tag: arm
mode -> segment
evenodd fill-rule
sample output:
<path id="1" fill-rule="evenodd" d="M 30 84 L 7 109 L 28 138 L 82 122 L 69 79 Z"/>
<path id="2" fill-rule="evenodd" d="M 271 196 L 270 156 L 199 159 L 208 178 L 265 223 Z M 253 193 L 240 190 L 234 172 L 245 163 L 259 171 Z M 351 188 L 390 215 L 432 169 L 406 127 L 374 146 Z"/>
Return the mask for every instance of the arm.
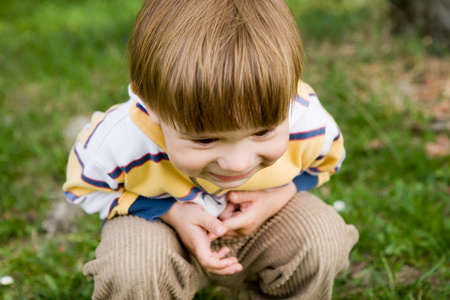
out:
<path id="1" fill-rule="evenodd" d="M 67 173 L 67 180 L 63 188 L 68 201 L 78 204 L 88 213 L 100 213 L 101 219 L 111 218 L 117 215 L 135 215 L 151 221 L 161 219 L 174 228 L 187 248 L 197 257 L 200 263 L 208 271 L 220 274 L 232 274 L 241 270 L 242 266 L 238 263 L 236 258 L 224 258 L 230 250 L 224 247 L 217 252 L 210 251 L 210 241 L 206 232 L 213 232 L 218 236 L 223 235 L 227 229 L 218 219 L 213 217 L 204 210 L 200 205 L 192 203 L 178 203 L 173 197 L 167 198 L 149 198 L 137 195 L 123 188 L 123 181 L 113 179 L 107 171 L 96 163 L 96 162 L 79 142 L 70 155 Z"/>
<path id="2" fill-rule="evenodd" d="M 99 165 L 95 156 L 88 152 L 81 142 L 77 142 L 70 155 L 67 170 L 67 180 L 63 187 L 64 193 L 68 201 L 81 206 L 88 214 L 99 213 L 101 219 L 111 218 L 117 215 L 123 215 L 128 214 L 140 216 L 150 221 L 157 219 L 168 211 L 175 201 L 173 197 L 161 198 L 150 198 L 137 195 L 124 189 L 124 181 L 122 176 L 116 177 Z"/>
<path id="3" fill-rule="evenodd" d="M 307 191 L 323 184 L 329 180 L 331 176 L 339 170 L 345 158 L 346 154 L 343 143 L 343 138 L 339 131 L 333 136 L 331 132 L 329 139 L 333 137 L 333 141 L 322 151 L 324 154 L 319 156 L 316 160 L 312 161 L 308 167 L 292 180 L 296 187 L 297 191 Z"/>
<path id="4" fill-rule="evenodd" d="M 223 248 L 216 252 L 210 251 L 210 241 L 207 235 L 207 231 L 215 232 L 218 236 L 224 234 L 227 229 L 218 219 L 211 216 L 199 205 L 191 203 L 178 203 L 173 197 L 157 198 L 150 198 L 137 195 L 124 188 L 125 176 L 121 169 L 115 167 L 114 159 L 109 156 L 109 152 L 98 152 L 96 148 L 85 147 L 89 138 L 85 137 L 83 142 L 78 141 L 70 155 L 67 170 L 67 180 L 63 187 L 66 196 L 69 201 L 80 205 L 87 213 L 94 213 L 99 212 L 102 219 L 126 214 L 135 215 L 151 221 L 161 219 L 174 228 L 187 248 L 195 255 L 206 270 L 221 274 L 231 274 L 242 269 L 236 258 L 224 258 L 229 252 L 229 248 Z M 96 142 L 94 134 L 91 142 Z M 106 163 L 110 167 L 104 167 Z"/>
<path id="5" fill-rule="evenodd" d="M 302 95 L 307 101 L 297 102 L 293 104 L 298 107 L 305 106 L 308 108 L 301 117 L 296 119 L 292 127 L 293 133 L 290 138 L 290 140 L 301 142 L 301 133 L 298 137 L 295 132 L 302 132 L 321 129 L 323 130 L 322 135 L 319 134 L 313 138 L 307 138 L 303 140 L 305 149 L 315 148 L 318 146 L 322 148 L 309 153 L 306 151 L 300 154 L 300 158 L 302 163 L 302 169 L 299 175 L 293 179 L 298 191 L 310 190 L 315 187 L 321 185 L 329 180 L 330 176 L 337 172 L 340 168 L 345 158 L 344 140 L 339 128 L 333 117 L 325 110 L 314 91 L 309 85 L 302 83 L 300 91 Z M 322 144 L 317 144 L 319 140 Z"/>
<path id="6" fill-rule="evenodd" d="M 149 198 L 141 196 L 125 189 L 125 181 L 129 178 L 128 174 L 131 170 L 136 171 L 142 164 L 141 158 L 145 158 L 144 162 L 156 160 L 156 161 L 165 160 L 164 153 L 136 127 L 129 117 L 130 107 L 136 104 L 132 101 L 121 104 L 113 107 L 105 113 L 94 113 L 91 120 L 78 135 L 77 140 L 69 156 L 66 175 L 66 181 L 63 187 L 64 193 L 68 201 L 80 205 L 88 214 L 99 213 L 101 219 L 111 218 L 117 215 L 124 215 L 129 214 L 139 216 L 151 221 L 156 219 L 167 212 L 176 200 L 169 196 Z"/>

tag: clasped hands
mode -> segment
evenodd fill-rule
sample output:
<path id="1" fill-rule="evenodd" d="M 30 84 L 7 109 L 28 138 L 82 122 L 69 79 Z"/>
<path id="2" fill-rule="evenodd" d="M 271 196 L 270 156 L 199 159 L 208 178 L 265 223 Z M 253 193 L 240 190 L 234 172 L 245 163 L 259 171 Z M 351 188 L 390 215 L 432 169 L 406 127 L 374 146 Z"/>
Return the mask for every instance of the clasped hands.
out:
<path id="1" fill-rule="evenodd" d="M 161 217 L 163 221 L 173 227 L 188 250 L 195 255 L 199 262 L 207 271 L 218 274 L 233 274 L 242 270 L 242 266 L 236 257 L 226 257 L 230 250 L 228 247 L 224 247 L 215 252 L 211 251 L 210 244 L 212 241 L 220 237 L 223 239 L 249 235 L 267 220 L 281 210 L 288 201 L 293 197 L 296 192 L 295 185 L 291 182 L 290 184 L 273 190 L 259 191 L 233 191 L 228 193 L 228 202 L 226 207 L 218 219 L 210 215 L 199 205 L 194 203 L 184 203 L 176 202 L 168 212 Z"/>

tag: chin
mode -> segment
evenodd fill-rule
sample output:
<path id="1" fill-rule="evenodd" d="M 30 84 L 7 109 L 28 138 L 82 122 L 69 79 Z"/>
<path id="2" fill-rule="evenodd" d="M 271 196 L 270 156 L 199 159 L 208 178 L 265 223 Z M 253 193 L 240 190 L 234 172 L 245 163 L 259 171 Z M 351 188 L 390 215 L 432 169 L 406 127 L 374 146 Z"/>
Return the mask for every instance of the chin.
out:
<path id="1" fill-rule="evenodd" d="M 210 182 L 222 189 L 229 189 L 229 190 L 238 188 L 240 187 L 248 181 L 248 178 L 247 180 L 228 182 Z"/>

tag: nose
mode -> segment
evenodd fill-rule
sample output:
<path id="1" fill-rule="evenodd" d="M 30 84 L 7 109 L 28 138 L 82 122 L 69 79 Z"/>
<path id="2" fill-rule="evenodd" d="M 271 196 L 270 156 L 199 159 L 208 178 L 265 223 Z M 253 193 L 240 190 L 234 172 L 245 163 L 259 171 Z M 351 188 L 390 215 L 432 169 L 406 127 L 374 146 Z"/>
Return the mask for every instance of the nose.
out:
<path id="1" fill-rule="evenodd" d="M 227 148 L 217 160 L 219 167 L 224 170 L 234 173 L 241 173 L 246 171 L 250 171 L 254 164 L 255 160 L 255 153 L 249 149 L 244 145 L 234 145 Z"/>

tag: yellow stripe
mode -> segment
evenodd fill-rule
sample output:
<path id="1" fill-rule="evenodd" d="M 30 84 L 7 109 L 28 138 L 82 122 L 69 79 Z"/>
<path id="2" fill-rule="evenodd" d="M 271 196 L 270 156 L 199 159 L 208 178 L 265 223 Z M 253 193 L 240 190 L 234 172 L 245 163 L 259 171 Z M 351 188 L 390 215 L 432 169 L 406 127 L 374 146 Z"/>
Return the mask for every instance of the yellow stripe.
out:
<path id="1" fill-rule="evenodd" d="M 139 196 L 135 194 L 127 191 L 125 191 L 121 196 L 118 201 L 118 205 L 113 208 L 107 218 L 107 219 L 111 219 L 115 216 L 118 215 L 127 215 L 130 207 L 135 201 L 138 197 Z"/>
<path id="2" fill-rule="evenodd" d="M 136 107 L 136 102 L 130 107 L 129 114 L 131 119 L 136 125 L 139 128 L 154 142 L 166 152 L 166 148 L 163 134 L 159 126 L 153 123 L 150 119 L 150 117 L 141 110 Z"/>

